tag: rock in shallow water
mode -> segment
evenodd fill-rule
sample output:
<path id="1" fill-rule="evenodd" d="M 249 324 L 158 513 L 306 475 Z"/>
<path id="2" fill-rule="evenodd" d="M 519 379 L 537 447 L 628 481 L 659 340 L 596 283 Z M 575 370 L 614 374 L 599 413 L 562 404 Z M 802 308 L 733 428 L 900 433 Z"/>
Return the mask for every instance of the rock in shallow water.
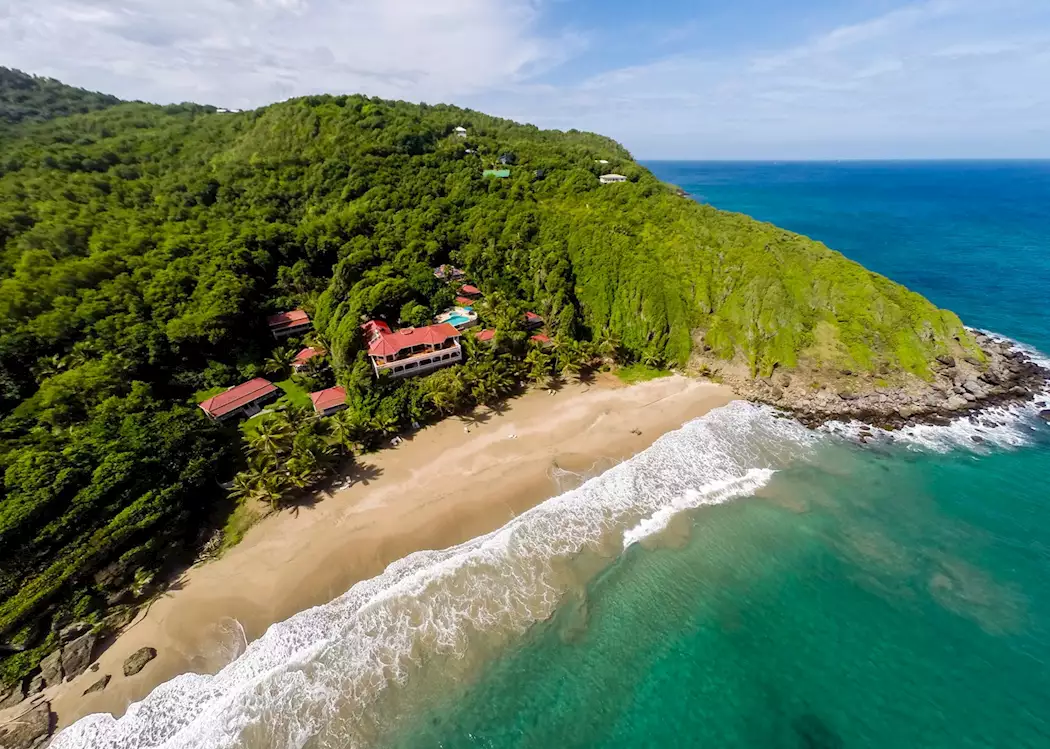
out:
<path id="1" fill-rule="evenodd" d="M 157 656 L 157 650 L 151 647 L 144 647 L 134 653 L 125 660 L 123 667 L 123 673 L 127 677 L 137 674 L 144 668 L 146 664 Z"/>

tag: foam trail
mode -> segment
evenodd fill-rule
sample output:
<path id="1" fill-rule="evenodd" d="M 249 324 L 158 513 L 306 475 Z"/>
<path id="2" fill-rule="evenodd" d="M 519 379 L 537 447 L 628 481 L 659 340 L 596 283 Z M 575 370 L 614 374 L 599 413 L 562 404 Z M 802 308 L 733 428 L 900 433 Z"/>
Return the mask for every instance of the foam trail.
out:
<path id="1" fill-rule="evenodd" d="M 424 659 L 464 655 L 473 634 L 480 632 L 522 633 L 531 623 L 551 616 L 567 588 L 565 569 L 583 552 L 615 557 L 624 541 L 683 508 L 736 497 L 765 482 L 774 470 L 804 456 L 821 437 L 788 420 L 773 418 L 769 409 L 737 401 L 660 438 L 651 448 L 580 486 L 520 515 L 498 531 L 447 550 L 415 553 L 389 566 L 381 576 L 357 584 L 339 598 L 274 625 L 232 663 L 213 676 L 186 673 L 160 686 L 118 720 L 108 715 L 90 715 L 57 735 L 53 749 L 223 748 L 258 745 L 290 747 L 364 745 L 377 702 L 391 684 L 403 683 Z"/>
<path id="2" fill-rule="evenodd" d="M 674 516 L 681 512 L 707 505 L 720 504 L 736 497 L 750 494 L 768 483 L 775 472 L 770 469 L 750 469 L 744 477 L 717 481 L 699 490 L 690 490 L 681 498 L 661 508 L 625 533 L 623 545 L 625 549 L 631 545 L 647 537 L 657 534 L 666 528 Z"/>

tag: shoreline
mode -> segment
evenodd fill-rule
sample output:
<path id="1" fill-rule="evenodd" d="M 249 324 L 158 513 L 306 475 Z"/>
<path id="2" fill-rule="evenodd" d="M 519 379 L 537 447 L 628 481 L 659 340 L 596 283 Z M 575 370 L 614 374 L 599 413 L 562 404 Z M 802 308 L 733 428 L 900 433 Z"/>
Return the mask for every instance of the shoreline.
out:
<path id="1" fill-rule="evenodd" d="M 119 716 L 158 685 L 184 672 L 216 673 L 272 625 L 306 609 L 333 600 L 359 581 L 378 576 L 389 564 L 416 551 L 451 547 L 496 530 L 517 515 L 646 449 L 662 435 L 738 398 L 730 388 L 675 375 L 628 387 L 612 377 L 601 376 L 594 384 L 569 386 L 554 396 L 536 390 L 509 402 L 506 410 L 479 409 L 473 422 L 450 418 L 412 434 L 398 447 L 359 457 L 362 480 L 323 496 L 315 504 L 267 516 L 220 559 L 192 567 L 136 617 L 93 662 L 98 668 L 40 694 L 35 702 L 48 702 L 57 717 L 56 732 L 88 714 L 103 712 Z M 156 648 L 157 656 L 139 673 L 126 678 L 121 669 L 126 658 L 142 647 Z M 83 691 L 105 675 L 113 677 L 103 690 L 84 696 Z"/>

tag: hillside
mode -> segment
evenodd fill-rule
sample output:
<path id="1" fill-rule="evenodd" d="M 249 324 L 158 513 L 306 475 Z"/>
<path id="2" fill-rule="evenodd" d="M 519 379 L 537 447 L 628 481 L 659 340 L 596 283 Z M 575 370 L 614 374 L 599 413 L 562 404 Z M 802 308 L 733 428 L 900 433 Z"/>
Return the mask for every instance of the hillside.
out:
<path id="1" fill-rule="evenodd" d="M 0 67 L 0 126 L 32 121 L 43 121 L 55 118 L 99 110 L 119 104 L 120 100 L 116 97 L 69 86 L 50 78 L 34 76 L 12 69 Z"/>
<path id="2" fill-rule="evenodd" d="M 126 104 L 51 122 L 23 122 L 0 146 L 0 571 L 0 641 L 11 654 L 1 664 L 4 684 L 18 681 L 58 644 L 58 630 L 79 620 L 105 629 L 156 590 L 155 576 L 194 552 L 232 511 L 219 484 L 241 467 L 233 496 L 241 503 L 309 487 L 338 451 L 343 457 L 407 426 L 502 396 L 520 385 L 616 360 L 675 366 L 721 366 L 752 379 L 795 368 L 905 387 L 934 380 L 938 356 L 984 357 L 956 316 L 807 238 L 689 201 L 658 181 L 614 141 L 590 133 L 549 132 L 449 106 L 421 106 L 350 96 L 317 96 L 230 115 L 205 107 Z M 265 315 L 298 307 L 308 309 L 333 366 L 298 383 L 306 390 L 339 381 L 350 392 L 351 412 L 328 427 L 288 407 L 284 448 L 265 448 L 282 435 L 268 426 L 243 449 L 237 426 L 217 427 L 195 405 L 203 395 L 288 365 L 266 331 Z M 495 347 L 474 347 L 468 365 L 399 384 L 373 381 L 358 327 L 367 316 L 408 323 L 426 321 L 452 301 L 453 290 L 436 280 L 431 268 L 451 260 L 485 292 L 482 320 L 498 331 Z M 544 316 L 554 351 L 531 347 L 521 319 L 527 309 Z M 507 179 L 482 177 L 503 155 L 510 165 Z M 629 181 L 602 187 L 597 175 L 617 171 Z"/>

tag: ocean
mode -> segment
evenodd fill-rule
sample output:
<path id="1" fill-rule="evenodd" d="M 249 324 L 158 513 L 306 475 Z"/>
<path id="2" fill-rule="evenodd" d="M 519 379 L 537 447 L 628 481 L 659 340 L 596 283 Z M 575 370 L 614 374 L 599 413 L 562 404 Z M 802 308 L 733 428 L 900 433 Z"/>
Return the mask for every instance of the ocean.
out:
<path id="1" fill-rule="evenodd" d="M 218 675 L 184 675 L 162 686 L 121 719 L 89 716 L 58 736 L 55 749 L 157 747 L 464 747 L 697 747 L 783 749 L 1050 747 L 1050 431 L 1032 406 L 995 414 L 996 427 L 965 422 L 943 428 L 922 427 L 859 446 L 848 427 L 812 432 L 761 407 L 737 402 L 661 438 L 647 451 L 522 515 L 500 531 L 452 549 L 411 555 L 332 602 L 275 625 Z M 658 162 L 646 166 L 703 201 L 807 234 L 958 312 L 966 323 L 1050 353 L 1050 163 L 925 163 L 753 164 Z"/>

